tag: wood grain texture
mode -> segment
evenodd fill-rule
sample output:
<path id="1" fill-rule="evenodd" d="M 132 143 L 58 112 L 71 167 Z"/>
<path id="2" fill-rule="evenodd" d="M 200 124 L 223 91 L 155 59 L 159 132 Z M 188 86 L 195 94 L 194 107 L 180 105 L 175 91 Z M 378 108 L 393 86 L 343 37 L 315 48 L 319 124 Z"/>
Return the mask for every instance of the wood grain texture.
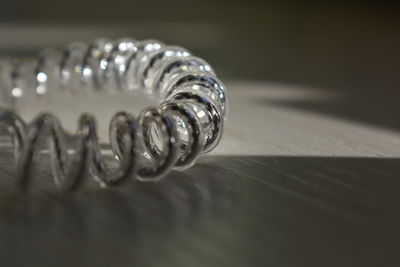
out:
<path id="1" fill-rule="evenodd" d="M 399 161 L 395 159 L 335 157 L 245 156 L 209 156 L 200 160 L 199 164 L 184 173 L 174 173 L 158 184 L 133 183 L 123 187 L 106 190 L 87 189 L 70 196 L 40 192 L 26 198 L 10 193 L 2 193 L 0 204 L 0 233 L 2 237 L 0 251 L 2 262 L 9 266 L 132 266 L 136 265 L 155 266 L 318 266 L 396 266 L 400 259 L 398 253 L 400 213 L 398 187 Z"/>

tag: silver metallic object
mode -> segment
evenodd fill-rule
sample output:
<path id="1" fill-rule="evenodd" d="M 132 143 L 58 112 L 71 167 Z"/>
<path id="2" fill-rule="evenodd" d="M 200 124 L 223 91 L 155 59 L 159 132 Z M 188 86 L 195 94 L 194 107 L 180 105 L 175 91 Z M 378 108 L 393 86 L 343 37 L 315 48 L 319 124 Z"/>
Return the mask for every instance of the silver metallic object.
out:
<path id="1" fill-rule="evenodd" d="M 184 169 L 192 166 L 201 154 L 212 150 L 218 143 L 221 138 L 226 111 L 225 87 L 216 77 L 211 67 L 203 60 L 193 56 L 184 48 L 173 46 L 166 46 L 162 43 L 154 40 L 140 41 L 125 39 L 114 41 L 102 39 L 88 45 L 81 43 L 70 44 L 62 53 L 48 49 L 41 53 L 35 62 L 21 63 L 3 62 L 1 66 L 1 91 L 3 103 L 7 108 L 0 109 L 0 123 L 6 126 L 12 137 L 15 151 L 18 186 L 25 191 L 28 187 L 34 165 L 35 156 L 43 149 L 43 144 L 48 144 L 53 175 L 55 183 L 65 190 L 69 191 L 76 190 L 87 173 L 103 186 L 118 184 L 134 177 L 142 181 L 152 181 L 160 179 L 173 169 Z M 28 125 L 12 110 L 12 103 L 27 94 L 46 95 L 56 87 L 66 91 L 72 88 L 89 88 L 95 91 L 127 91 L 142 90 L 156 98 L 160 104 L 157 108 L 146 108 L 136 118 L 125 112 L 115 114 L 109 125 L 109 137 L 112 150 L 119 162 L 119 168 L 110 168 L 103 158 L 97 136 L 95 121 L 91 115 L 83 114 L 80 119 L 78 132 L 73 137 L 64 131 L 59 120 L 54 115 L 46 113 L 40 115 Z"/>

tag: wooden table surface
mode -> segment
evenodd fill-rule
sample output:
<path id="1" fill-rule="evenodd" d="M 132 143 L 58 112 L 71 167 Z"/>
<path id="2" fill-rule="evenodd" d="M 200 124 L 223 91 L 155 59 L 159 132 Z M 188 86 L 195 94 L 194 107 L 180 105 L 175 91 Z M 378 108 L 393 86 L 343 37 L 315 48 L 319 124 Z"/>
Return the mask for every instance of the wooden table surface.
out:
<path id="1" fill-rule="evenodd" d="M 382 93 L 371 90 L 323 90 L 317 86 L 308 86 L 290 82 L 261 81 L 240 79 L 227 75 L 229 112 L 224 138 L 215 151 L 202 157 L 196 165 L 184 172 L 174 172 L 158 184 L 134 182 L 122 187 L 103 190 L 90 183 L 74 195 L 60 195 L 54 188 L 45 156 L 35 182 L 39 190 L 27 198 L 9 190 L 14 180 L 12 152 L 4 136 L 0 153 L 0 182 L 3 189 L 0 193 L 0 266 L 264 266 L 400 266 L 400 178 L 400 139 L 398 93 Z M 73 126 L 83 104 L 98 116 L 103 137 L 106 126 L 105 119 L 117 109 L 136 110 L 137 96 L 100 97 L 96 100 L 64 101 L 64 108 L 56 105 L 66 124 Z M 43 105 L 22 103 L 20 108 L 25 117 L 30 119 Z"/>

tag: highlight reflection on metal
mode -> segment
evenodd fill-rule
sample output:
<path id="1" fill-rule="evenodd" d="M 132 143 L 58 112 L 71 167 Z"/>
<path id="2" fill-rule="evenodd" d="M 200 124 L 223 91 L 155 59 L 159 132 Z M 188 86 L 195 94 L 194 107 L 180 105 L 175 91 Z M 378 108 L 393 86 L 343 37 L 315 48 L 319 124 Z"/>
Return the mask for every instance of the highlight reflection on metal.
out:
<path id="1" fill-rule="evenodd" d="M 77 135 L 71 136 L 64 131 L 59 121 L 55 116 L 46 113 L 39 115 L 31 124 L 26 124 L 18 115 L 7 108 L 0 110 L 0 123 L 6 125 L 13 139 L 17 164 L 17 176 L 18 184 L 22 189 L 26 189 L 31 176 L 34 158 L 42 148 L 45 141 L 49 143 L 50 157 L 55 183 L 65 190 L 75 190 L 87 172 L 103 186 L 118 184 L 134 176 L 141 181 L 157 180 L 166 175 L 172 168 L 183 169 L 192 166 L 200 154 L 210 151 L 217 145 L 221 137 L 226 110 L 225 88 L 215 75 L 211 67 L 203 60 L 193 56 L 185 49 L 173 46 L 166 46 L 160 42 L 151 40 L 141 41 L 123 39 L 117 41 L 99 40 L 89 45 L 78 43 L 71 44 L 61 53 L 48 50 L 40 54 L 37 60 L 18 63 L 3 62 L 1 91 L 4 103 L 11 104 L 33 93 L 39 96 L 65 91 L 88 90 L 114 92 L 119 90 L 130 91 L 141 89 L 157 99 L 160 104 L 158 108 L 146 108 L 136 118 L 124 112 L 116 113 L 110 122 L 109 135 L 112 150 L 119 162 L 119 166 L 116 170 L 109 167 L 102 157 L 93 116 L 84 113 L 80 118 Z"/>

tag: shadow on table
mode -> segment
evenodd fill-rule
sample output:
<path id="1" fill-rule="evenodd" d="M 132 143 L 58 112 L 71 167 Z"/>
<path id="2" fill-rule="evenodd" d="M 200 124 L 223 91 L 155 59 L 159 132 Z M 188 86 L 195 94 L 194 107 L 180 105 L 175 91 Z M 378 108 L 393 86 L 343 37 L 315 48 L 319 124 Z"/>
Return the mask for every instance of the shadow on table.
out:
<path id="1" fill-rule="evenodd" d="M 254 266 L 258 265 L 287 266 L 375 266 L 379 264 L 393 266 L 400 263 L 396 247 L 399 241 L 400 204 L 400 160 L 392 158 L 368 158 L 257 156 L 209 156 L 201 159 L 197 165 L 182 173 L 174 173 L 157 184 L 133 182 L 125 186 L 106 190 L 88 188 L 71 195 L 63 195 L 50 191 L 24 196 L 4 191 L 0 194 L 0 255 L 6 266 L 130 266 L 135 265 L 162 266 Z"/>

